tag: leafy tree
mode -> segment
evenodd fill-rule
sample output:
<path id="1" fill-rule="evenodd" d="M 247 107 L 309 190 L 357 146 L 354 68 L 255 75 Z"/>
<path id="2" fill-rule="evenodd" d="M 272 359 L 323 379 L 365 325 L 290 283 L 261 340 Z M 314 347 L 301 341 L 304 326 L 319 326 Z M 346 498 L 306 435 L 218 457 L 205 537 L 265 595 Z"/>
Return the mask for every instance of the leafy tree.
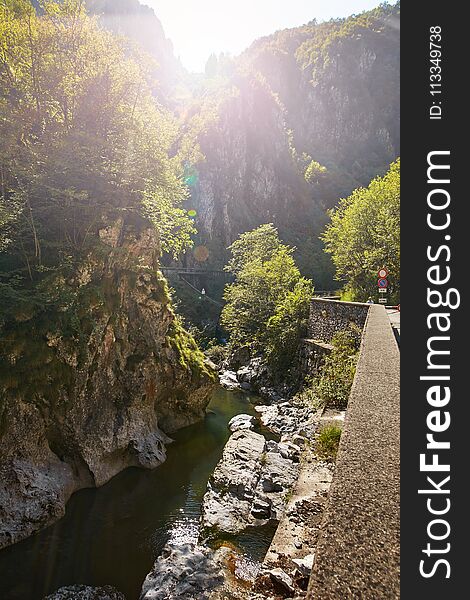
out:
<path id="1" fill-rule="evenodd" d="M 276 307 L 274 313 L 267 322 L 266 339 L 266 353 L 268 361 L 279 373 L 286 373 L 291 367 L 299 347 L 300 342 L 307 330 L 310 305 L 314 290 L 311 280 L 300 278 L 295 285 L 293 290 L 288 292 L 282 300 Z"/>
<path id="2" fill-rule="evenodd" d="M 354 299 L 364 301 L 370 296 L 377 296 L 377 272 L 382 266 L 386 266 L 390 272 L 389 276 L 391 301 L 399 301 L 400 269 L 400 163 L 399 159 L 391 165 L 387 174 L 383 177 L 378 177 L 371 181 L 368 187 L 356 189 L 348 198 L 342 200 L 336 210 L 331 211 L 331 221 L 323 235 L 326 252 L 330 253 L 336 268 L 336 278 L 347 282 L 347 287 Z"/>
<path id="3" fill-rule="evenodd" d="M 301 337 L 305 329 L 309 303 L 313 293 L 312 281 L 302 278 L 292 256 L 294 249 L 280 242 L 276 228 L 271 224 L 266 224 L 243 234 L 230 247 L 232 257 L 226 269 L 235 276 L 235 282 L 226 286 L 224 297 L 226 301 L 221 317 L 222 323 L 231 335 L 231 342 L 235 345 L 251 344 L 254 350 L 264 354 L 273 367 L 285 372 L 290 368 Z"/>
<path id="4" fill-rule="evenodd" d="M 97 229 L 121 216 L 137 214 L 146 216 L 158 229 L 163 249 L 175 255 L 190 247 L 194 228 L 182 205 L 187 196 L 183 165 L 185 150 L 178 143 L 179 130 L 175 118 L 157 104 L 153 96 L 152 62 L 123 38 L 118 38 L 99 27 L 95 19 L 86 15 L 83 0 L 44 1 L 37 12 L 28 0 L 6 0 L 0 4 L 0 280 L 5 312 L 10 304 L 15 311 L 18 296 L 28 301 L 36 294 L 39 299 L 39 283 L 51 273 L 66 272 L 99 242 Z"/>

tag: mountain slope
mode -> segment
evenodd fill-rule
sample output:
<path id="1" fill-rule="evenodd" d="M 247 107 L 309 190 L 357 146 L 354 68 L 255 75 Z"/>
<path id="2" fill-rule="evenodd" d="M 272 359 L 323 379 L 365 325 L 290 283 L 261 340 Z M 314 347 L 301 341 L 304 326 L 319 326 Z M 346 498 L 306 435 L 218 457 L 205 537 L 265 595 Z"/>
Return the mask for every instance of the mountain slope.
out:
<path id="1" fill-rule="evenodd" d="M 197 213 L 198 242 L 209 249 L 208 264 L 221 266 L 226 260 L 225 248 L 242 232 L 271 221 L 279 228 L 282 239 L 297 247 L 297 257 L 303 273 L 314 277 L 317 287 L 332 287 L 332 267 L 324 256 L 318 237 L 327 219 L 326 210 L 358 186 L 367 184 L 373 176 L 383 173 L 399 153 L 399 4 L 393 6 L 385 5 L 362 15 L 282 31 L 257 41 L 240 57 L 233 59 L 211 57 L 209 75 L 196 91 L 184 117 L 184 128 L 195 135 L 205 158 L 193 166 L 191 206 Z"/>

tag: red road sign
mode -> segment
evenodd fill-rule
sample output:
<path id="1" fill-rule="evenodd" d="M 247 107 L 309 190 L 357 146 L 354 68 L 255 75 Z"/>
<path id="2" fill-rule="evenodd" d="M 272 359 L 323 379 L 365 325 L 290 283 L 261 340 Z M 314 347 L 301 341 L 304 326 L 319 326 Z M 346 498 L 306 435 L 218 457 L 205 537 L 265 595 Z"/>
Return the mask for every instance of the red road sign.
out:
<path id="1" fill-rule="evenodd" d="M 382 267 L 378 272 L 378 277 L 381 279 L 386 278 L 389 273 L 389 271 L 384 267 Z"/>
<path id="2" fill-rule="evenodd" d="M 378 279 L 378 287 L 381 288 L 387 288 L 388 284 L 388 280 L 385 278 L 382 278 Z"/>

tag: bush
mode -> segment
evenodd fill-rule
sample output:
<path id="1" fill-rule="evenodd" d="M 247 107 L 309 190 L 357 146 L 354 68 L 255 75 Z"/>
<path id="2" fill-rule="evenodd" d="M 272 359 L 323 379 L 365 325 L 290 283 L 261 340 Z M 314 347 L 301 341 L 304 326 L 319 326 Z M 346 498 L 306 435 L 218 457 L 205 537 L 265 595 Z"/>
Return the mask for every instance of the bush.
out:
<path id="1" fill-rule="evenodd" d="M 317 455 L 321 458 L 328 460 L 335 461 L 342 431 L 340 427 L 333 425 L 326 425 L 319 433 L 316 446 Z"/>
<path id="2" fill-rule="evenodd" d="M 330 355 L 327 356 L 321 370 L 320 377 L 314 385 L 315 392 L 327 406 L 343 409 L 347 406 L 350 391 L 354 378 L 357 359 L 358 341 L 357 332 L 351 328 L 339 332 L 334 336 L 332 341 L 333 349 Z"/>
<path id="3" fill-rule="evenodd" d="M 300 344 L 301 339 L 306 335 L 310 305 L 313 294 L 313 286 L 311 281 L 301 278 L 296 284 L 293 290 L 288 293 L 276 307 L 274 315 L 268 320 L 266 334 L 266 352 L 268 361 L 271 367 L 283 375 L 287 374 L 292 365 Z"/>
<path id="4" fill-rule="evenodd" d="M 205 354 L 216 366 L 220 368 L 227 357 L 228 353 L 228 347 L 221 345 L 215 344 L 210 346 L 206 349 Z"/>

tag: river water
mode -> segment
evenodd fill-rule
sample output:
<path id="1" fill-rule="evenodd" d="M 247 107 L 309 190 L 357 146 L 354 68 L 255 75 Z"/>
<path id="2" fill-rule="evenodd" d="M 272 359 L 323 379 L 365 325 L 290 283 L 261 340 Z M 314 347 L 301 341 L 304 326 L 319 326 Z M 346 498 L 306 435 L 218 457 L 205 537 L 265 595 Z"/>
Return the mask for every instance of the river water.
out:
<path id="1" fill-rule="evenodd" d="M 55 524 L 23 541 L 0 552 L 0 600 L 39 600 L 63 585 L 84 584 L 96 586 L 110 584 L 125 594 L 128 600 L 137 600 L 144 578 L 151 568 L 155 558 L 169 539 L 190 540 L 196 536 L 202 497 L 205 491 L 208 479 L 220 458 L 229 434 L 227 424 L 231 417 L 240 413 L 256 414 L 252 405 L 259 399 L 244 393 L 217 388 L 214 392 L 204 421 L 176 432 L 173 436 L 174 442 L 168 448 L 168 457 L 165 463 L 152 471 L 134 468 L 128 468 L 99 489 L 87 489 L 76 492 L 67 504 L 65 516 Z M 252 529 L 234 540 L 251 559 L 262 558 L 268 547 L 274 532 L 272 527 Z"/>

